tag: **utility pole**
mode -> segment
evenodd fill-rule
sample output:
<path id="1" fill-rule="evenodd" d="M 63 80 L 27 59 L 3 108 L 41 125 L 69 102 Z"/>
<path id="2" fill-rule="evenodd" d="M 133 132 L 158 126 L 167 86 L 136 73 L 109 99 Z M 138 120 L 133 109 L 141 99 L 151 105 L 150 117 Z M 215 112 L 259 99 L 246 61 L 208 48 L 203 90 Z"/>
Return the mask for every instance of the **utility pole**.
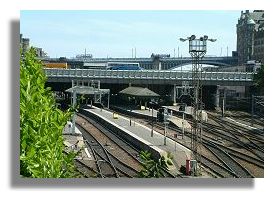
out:
<path id="1" fill-rule="evenodd" d="M 223 98 L 222 103 L 222 117 L 226 116 L 225 115 L 225 111 L 226 101 L 226 88 L 224 88 Z"/>
<path id="2" fill-rule="evenodd" d="M 174 59 L 176 57 L 175 48 L 174 49 Z"/>
<path id="3" fill-rule="evenodd" d="M 164 132 L 164 145 L 166 145 L 166 134 L 167 130 L 166 132 L 167 128 L 167 122 L 165 122 L 164 125 L 165 125 Z"/>
<path id="4" fill-rule="evenodd" d="M 222 55 L 222 48 L 221 46 L 220 58 Z"/>
<path id="5" fill-rule="evenodd" d="M 183 115 L 182 128 L 182 139 L 184 139 L 184 119 L 185 121 L 184 116 L 184 112 L 183 110 Z"/>
<path id="6" fill-rule="evenodd" d="M 202 121 L 201 116 L 198 115 L 200 110 L 201 112 L 203 108 L 202 99 L 202 64 L 200 63 L 201 59 L 205 56 L 207 49 L 207 41 L 215 42 L 217 40 L 215 39 L 209 39 L 206 35 L 202 37 L 196 39 L 196 35 L 190 35 L 192 36 L 185 39 L 181 38 L 180 37 L 180 41 L 185 42 L 185 41 L 189 41 L 189 52 L 192 58 L 192 82 L 193 92 L 192 96 L 193 118 L 194 120 L 193 125 L 191 131 L 191 144 L 192 156 L 195 161 L 196 159 L 197 165 L 197 169 L 201 171 L 201 156 L 202 134 Z"/>
<path id="7" fill-rule="evenodd" d="M 153 110 L 153 106 L 151 104 L 152 108 L 152 126 L 151 133 L 151 137 L 153 137 L 153 131 L 154 123 Z"/>
<path id="8" fill-rule="evenodd" d="M 251 126 L 255 125 L 254 124 L 254 95 L 252 95 L 252 99 L 251 103 L 253 104 L 251 104 L 252 110 L 252 119 Z"/>
<path id="9" fill-rule="evenodd" d="M 75 124 L 76 116 L 74 111 L 72 119 L 72 133 L 75 133 Z M 75 108 L 76 104 L 77 97 L 76 96 L 76 90 L 73 90 L 73 108 Z"/>

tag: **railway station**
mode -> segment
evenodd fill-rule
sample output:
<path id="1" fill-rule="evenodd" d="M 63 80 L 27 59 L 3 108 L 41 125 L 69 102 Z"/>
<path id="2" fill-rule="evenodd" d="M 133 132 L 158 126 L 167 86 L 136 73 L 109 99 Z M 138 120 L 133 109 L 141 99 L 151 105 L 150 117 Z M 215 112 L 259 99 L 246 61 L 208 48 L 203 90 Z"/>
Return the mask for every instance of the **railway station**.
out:
<path id="1" fill-rule="evenodd" d="M 201 139 L 198 152 L 201 158 L 195 158 L 193 151 L 193 142 L 194 108 L 186 104 L 158 105 L 160 95 L 146 88 L 130 86 L 120 91 L 117 97 L 110 97 L 111 89 L 100 89 L 100 81 L 93 81 L 89 83 L 81 81 L 72 81 L 72 88 L 65 91 L 71 95 L 69 102 L 73 105 L 80 104 L 80 108 L 73 118 L 71 123 L 66 128 L 69 133 L 63 133 L 70 142 L 70 136 L 77 137 L 81 134 L 84 151 L 77 163 L 83 173 L 87 175 L 96 175 L 100 177 L 137 177 L 141 169 L 140 151 L 148 151 L 154 160 L 164 157 L 172 156 L 172 164 L 168 166 L 168 170 L 164 177 L 245 177 L 263 177 L 263 120 L 255 115 L 234 110 L 227 110 L 223 112 L 219 107 L 215 110 L 202 110 L 198 115 L 203 125 Z M 94 136 L 94 130 L 101 134 Z M 72 143 L 65 144 L 71 148 Z"/>
<path id="2" fill-rule="evenodd" d="M 219 85 L 233 85 L 244 86 L 248 90 L 253 80 L 243 73 L 213 73 L 202 75 L 200 60 L 205 55 L 207 36 L 197 40 L 193 35 L 182 41 L 189 41 L 189 51 L 193 59 L 192 71 L 191 76 L 184 76 L 185 72 L 152 71 L 140 70 L 135 71 L 121 70 L 98 70 L 44 69 L 49 77 L 49 84 L 60 99 L 61 108 L 71 105 L 74 109 L 78 104 L 78 110 L 73 116 L 69 125 L 70 133 L 64 133 L 67 147 L 72 148 L 68 134 L 82 138 L 82 161 L 76 161 L 83 175 L 96 175 L 96 177 L 138 177 L 142 169 L 144 152 L 149 153 L 150 159 L 159 163 L 164 159 L 166 166 L 162 173 L 163 177 L 217 177 L 225 178 L 229 177 L 246 178 L 263 177 L 264 160 L 263 121 L 263 98 L 259 96 L 252 96 L 251 101 L 246 101 L 247 106 L 241 101 L 231 97 L 226 89 L 221 90 Z"/>
<path id="3" fill-rule="evenodd" d="M 64 117 L 70 115 L 65 126 L 57 126 L 62 127 L 63 151 L 66 155 L 75 154 L 72 159 L 79 177 L 94 178 L 232 178 L 264 178 L 264 104 L 263 79 L 261 75 L 263 71 L 263 56 L 240 53 L 260 51 L 261 45 L 251 50 L 251 46 L 244 46 L 248 49 L 242 50 L 243 44 L 238 44 L 238 51 L 226 56 L 207 56 L 208 49 L 212 47 L 218 40 L 207 35 L 191 35 L 176 39 L 178 44 L 186 46 L 188 53 L 186 57 L 170 57 L 170 54 L 158 54 L 152 53 L 150 57 L 140 58 L 134 57 L 132 48 L 132 58 L 95 58 L 90 54 L 80 55 L 73 58 L 52 58 L 43 56 L 36 59 L 41 65 L 45 88 L 49 90 L 56 103 L 57 113 L 66 112 Z M 251 13 L 242 13 L 237 25 L 237 33 L 245 32 L 245 24 L 248 30 L 256 28 L 253 38 L 260 40 L 248 42 L 258 45 L 261 41 L 260 32 L 263 28 L 263 12 L 258 10 Z M 23 53 L 21 58 L 26 58 L 28 39 L 22 39 Z M 23 90 L 22 95 L 29 91 Z M 242 34 L 239 39 L 246 37 Z"/>

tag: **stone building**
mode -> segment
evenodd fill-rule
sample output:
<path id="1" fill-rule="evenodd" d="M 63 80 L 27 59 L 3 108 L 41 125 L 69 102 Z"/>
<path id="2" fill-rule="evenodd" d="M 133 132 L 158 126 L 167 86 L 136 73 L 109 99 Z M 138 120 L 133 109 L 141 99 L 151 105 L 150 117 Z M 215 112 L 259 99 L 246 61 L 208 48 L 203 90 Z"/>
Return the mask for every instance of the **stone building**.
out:
<path id="1" fill-rule="evenodd" d="M 259 62 L 263 62 L 264 58 L 263 59 L 264 53 L 264 11 L 262 10 L 255 10 L 251 12 L 247 9 L 244 13 L 242 10 L 240 18 L 238 20 L 238 24 L 236 25 L 237 29 L 237 43 L 238 61 L 238 65 L 242 65 L 246 63 L 250 60 L 254 60 Z"/>
<path id="2" fill-rule="evenodd" d="M 23 54 L 28 50 L 30 46 L 30 42 L 29 38 L 23 38 L 23 36 L 24 35 L 20 34 L 20 46 L 22 49 Z"/>
<path id="3" fill-rule="evenodd" d="M 262 63 L 264 63 L 264 23 L 262 22 L 255 31 L 254 38 L 254 50 L 253 59 Z"/>
<path id="4" fill-rule="evenodd" d="M 25 54 L 27 50 L 31 47 L 30 44 L 30 39 L 28 38 L 24 38 L 22 33 L 21 35 L 20 33 L 20 48 L 22 48 L 22 53 Z M 47 57 L 47 53 L 43 51 L 43 49 L 38 47 L 34 47 L 34 48 L 36 52 L 36 54 L 38 58 L 42 58 Z"/>

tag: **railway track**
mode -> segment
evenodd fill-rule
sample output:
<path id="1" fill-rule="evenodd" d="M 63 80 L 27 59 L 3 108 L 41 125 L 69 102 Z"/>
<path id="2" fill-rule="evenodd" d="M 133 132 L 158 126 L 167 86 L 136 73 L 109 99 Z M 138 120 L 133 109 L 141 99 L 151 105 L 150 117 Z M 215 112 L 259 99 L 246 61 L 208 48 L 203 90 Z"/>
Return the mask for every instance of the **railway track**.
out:
<path id="1" fill-rule="evenodd" d="M 211 169 L 209 170 L 218 176 L 218 177 L 225 178 L 237 177 L 237 175 L 233 172 L 225 167 L 226 166 L 221 165 L 206 157 L 202 155 L 201 157 L 202 163 L 203 166 L 209 169 Z"/>
<path id="2" fill-rule="evenodd" d="M 236 125 L 233 127 L 236 129 L 235 133 L 239 134 L 237 135 L 241 135 L 243 134 L 249 138 L 252 138 L 258 140 L 256 141 L 263 144 L 264 140 L 262 136 L 263 135 L 255 134 L 251 134 L 249 130 L 241 128 Z M 210 128 L 214 127 L 215 129 L 222 130 L 226 132 L 229 132 L 227 133 L 231 135 L 229 136 L 236 138 L 236 139 L 239 138 L 228 129 L 223 127 L 225 126 L 220 124 L 219 126 L 212 124 L 208 123 L 204 123 L 204 126 L 208 126 L 206 127 Z M 225 120 L 222 122 L 227 123 Z M 228 122 L 231 126 L 232 124 Z M 242 132 L 239 132 L 240 131 Z"/>
<path id="3" fill-rule="evenodd" d="M 78 113 L 77 115 L 85 119 L 97 128 L 104 134 L 117 144 L 122 149 L 133 158 L 138 161 L 142 166 L 143 164 L 143 162 L 141 160 L 140 155 L 139 157 L 140 150 L 134 147 L 129 143 L 119 137 L 113 132 L 107 129 L 99 123 L 98 122 L 93 120 L 84 114 Z M 168 171 L 164 170 L 163 169 L 164 177 L 171 178 L 175 178 L 177 177 Z"/>
<path id="4" fill-rule="evenodd" d="M 220 129 L 216 129 L 207 125 L 208 124 L 204 123 L 205 128 L 203 128 L 203 131 L 207 133 L 213 134 L 214 135 L 218 138 L 222 138 L 222 140 L 225 140 L 229 142 L 234 144 L 238 149 L 241 148 L 245 149 L 250 152 L 258 158 L 263 160 L 263 152 L 261 149 L 257 150 L 258 146 L 254 146 L 255 143 L 252 140 L 252 144 L 251 142 L 241 141 L 240 137 L 236 138 L 238 136 L 232 137 L 223 133 L 227 130 L 224 130 L 224 132 L 220 131 Z"/>
<path id="5" fill-rule="evenodd" d="M 89 148 L 92 152 L 95 157 L 96 162 L 98 171 L 100 172 L 100 176 L 103 177 L 117 177 L 115 178 L 122 177 L 129 177 L 131 178 L 137 176 L 138 172 L 138 171 L 124 163 L 115 156 L 108 151 L 105 146 L 100 143 L 95 137 L 80 125 L 77 123 L 76 125 L 82 133 L 84 138 L 86 139 L 87 144 Z"/>
<path id="6" fill-rule="evenodd" d="M 219 124 L 221 128 L 222 127 L 224 126 L 219 123 L 221 123 L 228 124 L 226 125 L 232 126 L 237 129 L 249 136 L 252 137 L 258 138 L 263 140 L 263 130 L 255 129 L 249 129 L 242 126 L 237 125 L 236 123 L 232 123 L 227 120 L 222 118 L 223 117 L 218 117 L 209 112 L 208 113 L 208 117 L 209 117 L 218 124 Z"/>
<path id="7" fill-rule="evenodd" d="M 85 115 L 80 113 L 77 114 L 77 115 L 96 127 L 101 132 L 114 142 L 115 142 L 115 144 L 135 161 L 140 164 L 141 167 L 143 164 L 143 162 L 141 160 L 139 155 L 140 151 L 136 148 L 131 145 L 124 140 L 119 137 L 114 133 L 111 131 L 107 129 L 99 123 L 97 122 Z M 164 176 L 164 177 L 175 178 L 176 176 L 167 171 L 163 170 Z M 126 172 L 122 169 L 121 173 L 127 176 L 130 176 L 126 174 L 132 170 L 127 170 Z M 124 169 L 131 168 L 129 165 L 127 168 L 127 164 L 125 162 L 121 162 L 126 166 Z M 110 153 L 110 156 L 113 156 L 115 159 L 113 159 L 114 164 L 114 166 L 117 161 L 115 157 Z M 136 170 L 135 168 L 135 171 L 139 171 L 134 175 L 134 178 L 141 169 Z M 118 159 L 118 161 L 122 161 L 120 160 Z M 133 175 L 132 173 L 130 177 Z M 118 170 L 120 170 L 119 167 Z"/>
<path id="8" fill-rule="evenodd" d="M 237 177 L 237 175 L 233 172 L 225 167 L 215 162 L 203 155 L 202 156 L 202 165 L 208 168 L 212 172 L 216 174 L 217 176 L 222 177 Z M 151 120 L 139 119 L 138 119 L 140 123 L 147 125 L 151 125 Z M 164 126 L 158 123 L 154 123 L 154 127 L 157 128 L 162 129 L 163 131 Z M 190 149 L 190 146 L 183 144 L 180 142 L 177 143 L 181 144 L 189 149 Z M 177 130 L 179 129 L 172 128 L 172 130 L 177 131 L 175 132 L 180 133 L 182 132 Z M 128 115 L 121 112 L 118 113 L 124 116 L 128 117 Z M 168 135 L 169 137 L 170 138 L 174 140 L 174 137 Z M 168 128 L 171 129 L 170 125 Z M 189 135 L 190 137 L 190 134 Z"/>
<path id="9" fill-rule="evenodd" d="M 203 129 L 206 129 L 206 132 L 209 132 L 217 136 L 221 136 L 222 138 L 235 144 L 239 146 L 243 145 L 247 145 L 247 147 L 251 147 L 249 149 L 255 148 L 256 149 L 263 152 L 264 139 L 263 139 L 262 135 L 254 134 L 249 130 L 233 124 L 227 121 L 220 118 L 216 118 L 216 117 L 210 114 L 208 114 L 211 119 L 216 123 L 219 125 L 213 125 L 215 124 L 203 122 Z M 191 119 L 187 119 L 188 122 L 192 123 Z M 259 154 L 259 157 L 262 158 L 263 154 Z"/>
<path id="10" fill-rule="evenodd" d="M 114 133 L 106 128 L 96 121 L 81 113 L 78 113 L 77 116 L 82 118 L 95 127 L 103 134 L 117 145 L 118 147 L 140 163 L 141 163 L 141 161 L 139 157 L 139 150 L 134 147 L 130 144 L 126 142 L 126 141 L 122 139 Z"/>
<path id="11" fill-rule="evenodd" d="M 236 157 L 240 159 L 244 160 L 249 163 L 251 163 L 262 168 L 263 168 L 263 161 L 262 161 L 239 152 L 221 145 L 217 144 L 211 140 L 207 139 L 203 137 L 202 139 L 203 141 L 203 146 L 216 156 L 221 163 L 223 164 L 219 164 L 208 158 L 203 155 L 202 159 L 204 159 L 205 160 L 201 163 L 216 173 L 216 166 L 218 166 L 217 173 L 219 175 L 227 177 L 254 177 L 251 173 L 234 159 Z M 172 130 L 177 132 L 179 135 L 181 132 L 181 130 L 174 128 L 170 127 L 167 128 L 171 129 L 172 128 Z M 184 135 L 189 137 L 192 135 L 188 132 L 187 131 Z M 215 166 L 214 167 L 210 167 L 209 168 L 208 163 L 215 164 Z M 157 128 L 164 127 L 158 124 Z M 187 145 L 183 144 L 185 147 L 189 147 Z M 172 138 L 172 136 L 169 137 Z"/>
<path id="12" fill-rule="evenodd" d="M 240 146 L 251 152 L 259 158 L 263 160 L 264 158 L 264 151 L 260 143 L 260 145 L 252 140 L 239 130 L 242 130 L 240 129 L 229 122 L 226 122 L 226 121 L 216 117 L 209 114 L 211 118 L 212 119 L 220 124 L 223 128 L 223 130 L 235 137 L 235 139 L 238 138 L 238 143 L 227 136 L 225 137 L 223 134 L 219 133 L 223 137 L 230 140 L 231 141 L 239 146 Z M 219 132 L 215 130 L 214 129 L 212 130 L 208 130 L 212 132 L 213 130 L 216 132 Z"/>
<path id="13" fill-rule="evenodd" d="M 223 178 L 234 177 L 239 177 L 236 173 L 229 169 L 225 166 L 212 160 L 205 155 L 203 154 L 201 154 L 201 164 L 212 172 L 218 176 Z M 178 142 L 173 136 L 167 135 L 170 138 L 176 141 L 180 144 L 191 150 L 190 145 L 185 144 L 182 142 Z M 178 134 L 181 134 L 181 130 L 179 130 L 173 127 L 168 127 L 168 128 L 173 130 L 174 131 Z M 161 124 L 156 124 L 156 127 L 161 129 L 161 127 L 163 131 L 163 127 Z M 191 136 L 191 135 L 189 132 L 185 132 L 185 137 L 186 135 L 189 139 Z M 211 149 L 210 152 L 212 152 Z"/>
<path id="14" fill-rule="evenodd" d="M 226 121 L 209 114 L 209 117 L 216 122 L 219 126 L 212 124 L 204 122 L 203 125 L 203 131 L 207 133 L 209 133 L 213 135 L 217 138 L 221 138 L 236 145 L 239 148 L 243 148 L 250 152 L 257 157 L 262 160 L 263 160 L 264 156 L 263 151 L 263 144 L 264 146 L 263 138 L 260 136 L 252 134 L 247 130 L 249 129 L 244 129 L 236 125 L 235 126 L 229 122 Z M 186 120 L 190 123 L 192 123 L 193 122 L 189 119 Z"/>
<path id="15" fill-rule="evenodd" d="M 207 142 L 203 142 L 203 146 L 204 146 L 210 150 L 220 161 L 222 161 L 226 168 L 228 169 L 236 175 L 236 177 L 243 178 L 252 178 L 254 177 L 251 173 L 235 160 L 229 154 L 219 147 L 213 143 Z"/>
<path id="16" fill-rule="evenodd" d="M 78 159 L 74 159 L 75 164 L 77 168 L 77 171 L 81 174 L 79 175 L 83 175 L 83 177 L 87 178 L 96 177 L 98 173 L 97 171 L 92 168 L 88 165 L 86 164 L 82 161 Z"/>
<path id="17" fill-rule="evenodd" d="M 209 138 L 205 135 L 203 135 L 203 142 L 209 142 L 214 144 L 221 148 L 227 153 L 235 158 L 237 158 L 245 161 L 246 162 L 250 163 L 257 166 L 261 168 L 264 168 L 264 161 L 259 159 L 243 153 L 238 151 L 225 146 L 215 141 L 210 138 Z"/>
<path id="18" fill-rule="evenodd" d="M 203 136 L 203 142 L 208 142 L 213 143 L 220 147 L 227 152 L 227 153 L 235 158 L 238 158 L 245 161 L 245 162 L 250 163 L 259 167 L 262 168 L 264 167 L 264 162 L 261 156 L 261 152 L 259 156 L 258 157 L 256 152 L 254 155 L 254 150 L 247 147 L 241 142 L 240 143 L 239 138 L 235 138 L 238 136 L 233 136 L 233 134 L 229 135 L 227 135 L 221 131 L 222 129 L 226 132 L 227 129 L 223 127 L 216 127 L 217 129 L 216 128 L 215 130 L 215 125 L 206 123 L 203 123 L 205 127 L 203 129 L 204 132 L 209 132 L 215 135 L 216 137 L 217 138 L 208 137 L 205 133 Z M 235 144 L 239 147 L 242 147 L 247 150 L 250 154 L 246 154 L 230 148 L 219 143 L 215 140 L 220 137 L 222 137 L 222 141 L 224 139 L 231 142 Z M 180 133 L 179 129 L 170 127 L 171 129 Z M 257 157 L 252 157 L 251 153 L 252 154 Z"/>
<path id="19" fill-rule="evenodd" d="M 227 120 L 224 120 L 223 123 L 229 126 L 233 129 L 234 129 L 234 132 L 236 132 L 242 136 L 244 136 L 247 140 L 248 138 L 248 140 L 252 138 L 252 139 L 256 139 L 256 141 L 262 143 L 263 145 L 264 141 L 264 137 L 263 130 L 253 129 L 248 129 L 241 127 L 236 124 L 234 124 Z"/>
<path id="20" fill-rule="evenodd" d="M 219 177 L 225 178 L 234 177 L 239 177 L 235 172 L 229 169 L 225 166 L 212 160 L 205 155 L 203 154 L 201 154 L 201 164 L 212 172 Z M 173 136 L 167 135 L 170 138 L 182 145 L 191 150 L 191 146 L 186 144 L 182 142 L 178 142 Z M 170 129 L 178 134 L 181 134 L 181 130 L 169 126 L 168 129 Z M 153 125 L 157 128 L 164 130 L 164 126 L 158 123 L 155 125 Z M 185 137 L 186 135 L 189 139 L 191 136 L 191 134 L 190 133 L 185 131 Z M 210 152 L 212 152 L 211 149 Z"/>
<path id="21" fill-rule="evenodd" d="M 254 114 L 254 119 L 253 119 L 251 114 L 246 113 L 242 112 L 237 112 L 237 113 L 233 111 L 227 111 L 229 115 L 227 115 L 233 119 L 237 119 L 237 120 L 245 122 L 247 124 L 251 124 L 252 122 L 257 125 L 260 126 L 264 126 L 264 120 L 263 118 L 259 118 L 255 115 Z"/>
<path id="22" fill-rule="evenodd" d="M 81 176 L 86 177 L 84 178 L 97 177 L 95 176 L 99 173 L 95 170 L 89 165 L 84 162 L 85 161 L 77 158 L 75 158 L 74 161 L 75 167 L 76 165 L 76 170 L 80 175 Z M 63 152 L 66 154 L 68 154 L 68 152 L 64 150 Z"/>
<path id="23" fill-rule="evenodd" d="M 264 167 L 261 153 L 257 153 L 253 154 L 257 157 L 253 157 L 249 155 L 233 149 L 229 148 L 217 143 L 213 140 L 203 138 L 203 144 L 205 142 L 211 144 L 211 145 L 207 147 L 208 151 L 210 146 L 210 152 L 214 150 L 216 154 L 222 163 L 217 163 L 203 156 L 201 157 L 203 158 L 202 165 L 212 170 L 210 171 L 217 172 L 214 170 L 219 170 L 220 174 L 216 173 L 218 175 L 222 177 L 254 177 L 248 170 L 234 159 L 240 159 L 246 162 L 254 165 L 258 167 L 263 168 Z M 235 144 L 239 147 L 243 147 L 243 143 L 239 139 L 239 135 L 243 135 L 237 131 L 237 135 L 236 135 L 230 131 L 234 129 L 227 129 L 227 127 L 210 124 L 204 128 L 205 131 L 210 130 L 217 137 L 223 136 L 222 138 Z M 255 145 L 252 146 L 244 146 L 244 148 L 250 152 L 254 153 Z M 177 132 L 179 135 L 181 132 L 181 130 L 177 128 L 168 126 L 168 129 Z M 154 127 L 163 130 L 165 127 L 158 123 L 154 123 Z M 142 123 L 146 125 L 151 125 L 151 120 L 143 120 Z M 209 163 L 213 164 L 216 163 L 218 167 L 210 168 Z M 189 133 L 185 131 L 185 135 L 191 137 Z M 257 134 L 251 138 L 255 138 L 259 135 Z M 121 113 L 123 115 L 128 116 L 127 114 Z M 229 130 L 231 133 L 226 134 Z M 170 138 L 175 140 L 171 135 Z M 223 162 L 226 162 L 226 166 L 225 166 Z M 183 144 L 184 146 L 188 147 L 187 145 Z M 233 167 L 229 169 L 230 165 Z M 214 129 L 215 126 L 218 129 Z M 259 141 L 262 141 L 262 137 Z M 214 148 L 211 146 L 214 145 Z M 252 143 L 256 144 L 255 142 Z"/>
<path id="24" fill-rule="evenodd" d="M 115 177 L 119 178 L 120 177 L 126 177 L 133 178 L 136 174 L 137 176 L 138 171 L 125 164 L 122 162 L 117 158 L 110 153 L 109 153 L 105 148 L 103 154 L 102 152 L 100 153 L 94 149 L 94 144 L 87 142 L 89 146 L 90 149 L 92 149 L 97 159 L 97 162 L 107 163 L 111 165 L 111 168 L 115 174 Z M 102 166 L 98 164 L 99 167 L 101 168 L 100 173 L 101 176 L 102 174 L 102 177 L 110 177 L 101 171 L 104 169 L 99 166 Z M 112 172 L 111 170 L 110 172 Z M 111 175 L 110 176 L 111 178 Z"/>
<path id="25" fill-rule="evenodd" d="M 233 119 L 236 119 L 240 121 L 241 122 L 243 122 L 243 124 L 251 125 L 253 121 L 253 124 L 255 124 L 259 126 L 264 126 L 264 122 L 263 120 L 259 120 L 255 118 L 252 120 L 252 117 L 246 117 L 236 116 L 238 117 L 232 116 L 230 115 L 229 117 Z"/>

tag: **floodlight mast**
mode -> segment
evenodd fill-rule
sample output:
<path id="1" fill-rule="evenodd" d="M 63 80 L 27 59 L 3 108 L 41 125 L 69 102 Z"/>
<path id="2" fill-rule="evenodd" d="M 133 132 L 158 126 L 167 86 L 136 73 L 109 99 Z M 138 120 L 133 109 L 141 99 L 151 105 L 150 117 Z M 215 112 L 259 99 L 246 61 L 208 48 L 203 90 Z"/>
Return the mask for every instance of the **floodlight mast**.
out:
<path id="1" fill-rule="evenodd" d="M 215 42 L 217 39 L 208 39 L 207 35 L 196 39 L 196 35 L 191 35 L 191 37 L 187 37 L 186 39 L 182 38 L 178 39 L 183 42 L 189 40 L 189 52 L 192 58 L 192 82 L 193 92 L 191 95 L 192 100 L 193 114 L 194 122 L 191 131 L 191 145 L 192 155 L 193 159 L 197 161 L 197 170 L 199 171 L 201 170 L 201 166 L 202 132 L 202 119 L 201 112 L 205 105 L 202 102 L 202 65 L 200 62 L 206 53 L 207 49 L 207 41 Z M 192 174 L 198 175 L 198 172 Z"/>

